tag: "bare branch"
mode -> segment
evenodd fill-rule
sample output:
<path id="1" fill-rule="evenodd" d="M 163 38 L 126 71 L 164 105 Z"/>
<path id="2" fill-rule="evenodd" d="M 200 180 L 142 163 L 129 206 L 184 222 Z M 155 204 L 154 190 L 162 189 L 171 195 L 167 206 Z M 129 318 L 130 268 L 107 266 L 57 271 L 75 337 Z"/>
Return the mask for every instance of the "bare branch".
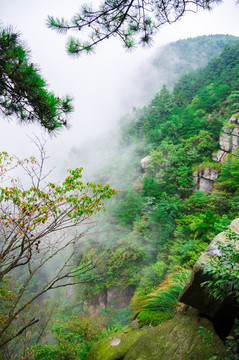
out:
<path id="1" fill-rule="evenodd" d="M 4 322 L 0 327 L 0 344 L 5 344 L 18 336 L 27 328 L 37 321 L 30 319 L 26 326 L 22 325 L 21 330 L 14 330 L 14 323 L 26 313 L 28 308 L 41 296 L 50 290 L 67 285 L 64 280 L 73 279 L 72 284 L 88 281 L 84 274 L 96 268 L 103 258 L 102 254 L 94 261 L 86 263 L 76 269 L 73 265 L 73 258 L 76 252 L 77 245 L 86 234 L 95 225 L 90 220 L 92 216 L 104 208 L 103 200 L 109 198 L 117 192 L 108 185 L 104 186 L 97 184 L 90 183 L 82 184 L 82 169 L 69 170 L 69 175 L 61 184 L 45 183 L 46 177 L 44 170 L 44 165 L 47 158 L 44 147 L 45 142 L 41 143 L 37 138 L 36 143 L 40 156 L 39 162 L 34 156 L 23 161 L 16 157 L 4 165 L 14 168 L 12 161 L 16 161 L 16 167 L 21 167 L 33 185 L 29 188 L 23 188 L 17 179 L 13 179 L 12 186 L 0 188 L 0 230 L 3 240 L 0 246 L 0 281 L 4 281 L 6 274 L 10 279 L 18 269 L 18 277 L 22 273 L 17 284 L 14 295 L 10 300 L 6 300 L 7 304 L 4 314 Z M 62 262 L 51 277 L 42 283 L 39 289 L 29 296 L 30 290 L 33 279 L 45 266 L 45 265 L 61 254 Z"/>

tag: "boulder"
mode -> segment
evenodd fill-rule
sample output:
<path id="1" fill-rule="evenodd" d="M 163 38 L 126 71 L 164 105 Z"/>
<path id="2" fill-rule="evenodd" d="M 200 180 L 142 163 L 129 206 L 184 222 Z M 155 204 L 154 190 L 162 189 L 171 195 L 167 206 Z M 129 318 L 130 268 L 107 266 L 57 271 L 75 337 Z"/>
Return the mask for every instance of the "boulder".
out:
<path id="1" fill-rule="evenodd" d="M 134 322 L 115 333 L 110 335 L 96 343 L 92 348 L 88 354 L 85 360 L 118 360 L 123 359 L 127 352 L 136 341 L 146 333 L 148 332 L 148 328 L 139 329 L 136 320 Z"/>
<path id="2" fill-rule="evenodd" d="M 226 350 L 222 340 L 217 336 L 210 321 L 205 318 L 194 316 L 181 315 L 171 320 L 165 322 L 156 327 L 151 329 L 137 340 L 122 359 L 123 360 L 194 360 L 210 359 L 217 351 L 220 356 L 220 358 L 226 354 Z M 205 332 L 209 331 L 213 336 L 209 345 L 200 334 L 200 327 L 203 327 Z"/>
<path id="3" fill-rule="evenodd" d="M 214 181 L 212 180 L 206 179 L 202 177 L 200 177 L 199 180 L 197 188 L 197 190 L 201 191 L 206 194 L 209 194 L 212 190 L 214 183 Z"/>
<path id="4" fill-rule="evenodd" d="M 146 156 L 148 157 L 143 157 L 145 158 L 141 159 L 141 167 L 144 172 L 149 166 L 149 165 L 151 158 L 150 156 Z"/>
<path id="5" fill-rule="evenodd" d="M 226 238 L 226 233 L 222 232 L 216 236 L 208 247 L 201 255 L 197 261 L 194 266 L 190 277 L 179 297 L 179 301 L 189 305 L 197 309 L 202 313 L 214 319 L 221 319 L 223 324 L 223 319 L 230 319 L 239 318 L 239 306 L 235 299 L 228 297 L 223 301 L 216 300 L 210 296 L 203 286 L 202 288 L 200 284 L 210 279 L 210 276 L 207 274 L 202 274 L 208 262 L 210 262 L 211 256 L 216 255 L 220 255 L 217 245 L 218 242 L 225 242 Z M 235 219 L 230 226 L 233 231 L 239 233 L 239 219 Z"/>
<path id="6" fill-rule="evenodd" d="M 112 334 L 95 344 L 88 354 L 85 360 L 173 360 L 201 360 L 210 358 L 217 351 L 218 355 L 225 356 L 226 350 L 223 341 L 217 336 L 211 322 L 205 318 L 198 316 L 196 311 L 190 309 L 185 313 L 179 315 L 173 319 L 165 322 L 154 328 L 150 327 L 139 329 L 137 327 L 137 323 L 134 322 L 114 334 Z M 204 338 L 207 334 L 208 331 L 212 336 L 211 342 L 208 344 Z M 202 329 L 203 333 L 199 333 Z"/>
<path id="7" fill-rule="evenodd" d="M 239 218 L 237 218 L 233 220 L 230 225 L 230 228 L 233 232 L 238 233 L 239 233 Z"/>

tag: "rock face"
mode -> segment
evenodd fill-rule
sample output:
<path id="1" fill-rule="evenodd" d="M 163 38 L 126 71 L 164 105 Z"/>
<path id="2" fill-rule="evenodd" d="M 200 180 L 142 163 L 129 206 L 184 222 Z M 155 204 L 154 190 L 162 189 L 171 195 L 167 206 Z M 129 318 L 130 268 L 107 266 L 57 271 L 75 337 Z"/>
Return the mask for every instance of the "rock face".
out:
<path id="1" fill-rule="evenodd" d="M 237 125 L 235 125 L 230 128 L 228 127 L 223 127 L 223 132 L 220 138 L 219 143 L 220 141 L 220 147 L 223 151 L 227 152 L 231 152 L 235 153 L 237 149 L 239 144 L 238 139 L 239 141 L 239 126 Z"/>
<path id="2" fill-rule="evenodd" d="M 203 274 L 203 271 L 213 255 L 220 255 L 220 252 L 217 246 L 218 242 L 221 243 L 225 242 L 227 233 L 223 232 L 217 235 L 205 251 L 201 255 L 195 264 L 188 282 L 185 286 L 178 300 L 197 309 L 206 316 L 211 319 L 218 333 L 223 339 L 229 334 L 235 318 L 239 319 L 239 305 L 233 297 L 229 296 L 222 301 L 213 299 L 205 290 L 201 285 L 204 281 L 210 280 L 210 276 L 207 274 Z M 231 230 L 239 234 L 239 219 L 235 219 L 230 226 Z M 235 245 L 239 247 L 239 242 Z"/>
<path id="3" fill-rule="evenodd" d="M 218 162 L 225 163 L 228 159 L 228 153 L 223 150 L 219 150 L 212 155 L 212 160 Z"/>
<path id="4" fill-rule="evenodd" d="M 194 179 L 195 184 L 196 182 L 196 189 L 194 190 L 199 190 L 205 193 L 210 193 L 213 187 L 214 181 L 219 175 L 219 171 L 211 166 L 207 166 L 206 168 L 203 168 L 201 164 L 199 167 L 199 170 L 197 170 L 193 173 Z"/>
<path id="5" fill-rule="evenodd" d="M 232 116 L 229 120 L 228 125 L 224 127 L 223 128 L 222 133 L 219 140 L 221 150 L 225 153 L 235 153 L 237 150 L 239 143 L 239 121 L 236 117 Z"/>
<path id="6" fill-rule="evenodd" d="M 234 154 L 237 150 L 239 145 L 239 121 L 236 117 L 232 116 L 229 120 L 228 125 L 223 127 L 222 132 L 220 136 L 219 142 L 221 150 L 219 150 L 215 153 L 213 154 L 212 159 L 219 162 L 224 163 L 227 159 L 229 153 L 230 153 Z"/>
<path id="7" fill-rule="evenodd" d="M 239 121 L 236 117 L 232 116 L 229 120 L 228 126 L 223 127 L 221 135 L 219 141 L 220 147 L 221 149 L 216 152 L 212 155 L 212 160 L 216 162 L 225 163 L 228 159 L 229 154 L 233 154 L 231 156 L 237 151 L 239 144 Z M 219 171 L 211 165 L 203 169 L 202 166 L 199 166 L 199 170 L 195 171 L 193 175 L 194 177 L 194 181 L 196 185 L 195 190 L 199 190 L 207 194 L 211 192 L 214 184 L 214 180 L 219 177 Z"/>
<path id="8" fill-rule="evenodd" d="M 212 324 L 205 318 L 195 316 L 181 315 L 171 320 L 165 322 L 154 328 L 150 328 L 138 330 L 132 329 L 130 325 L 116 333 L 107 337 L 93 346 L 85 360 L 176 360 L 197 360 L 210 359 L 216 350 L 222 357 L 225 353 L 225 346 L 218 336 L 214 332 Z M 210 346 L 207 346 L 202 335 L 199 334 L 200 326 L 214 334 Z"/>
<path id="9" fill-rule="evenodd" d="M 124 308 L 129 306 L 133 295 L 135 291 L 135 287 L 129 287 L 125 289 L 120 289 L 116 286 L 112 286 L 110 289 L 103 292 L 94 298 L 94 300 L 90 302 L 85 303 L 85 306 L 87 306 L 89 311 L 92 315 L 98 314 L 100 310 L 104 309 L 108 306 L 111 306 L 111 308 L 118 309 Z"/>

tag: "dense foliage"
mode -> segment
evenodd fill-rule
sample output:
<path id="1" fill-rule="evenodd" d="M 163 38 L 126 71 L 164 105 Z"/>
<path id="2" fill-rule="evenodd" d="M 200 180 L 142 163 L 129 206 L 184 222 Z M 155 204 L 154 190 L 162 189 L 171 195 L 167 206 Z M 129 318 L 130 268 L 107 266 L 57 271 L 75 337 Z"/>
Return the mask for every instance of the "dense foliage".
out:
<path id="1" fill-rule="evenodd" d="M 238 300 L 239 300 L 239 272 L 238 268 L 239 254 L 236 244 L 239 238 L 238 234 L 233 233 L 230 229 L 226 233 L 226 238 L 225 242 L 217 244 L 218 252 L 216 256 L 212 257 L 204 270 L 204 273 L 210 274 L 212 279 L 205 282 L 200 285 L 206 289 L 210 294 L 215 299 L 223 301 L 227 296 L 232 296 Z"/>
<path id="2" fill-rule="evenodd" d="M 205 68 L 194 71 L 181 79 L 171 92 L 164 86 L 147 107 L 135 110 L 121 121 L 122 145 L 131 147 L 131 158 L 126 165 L 128 182 L 121 187 L 122 191 L 108 206 L 108 213 L 112 215 L 103 229 L 107 229 L 107 235 L 98 235 L 97 245 L 104 249 L 104 244 L 119 244 L 125 248 L 125 263 L 111 281 L 98 283 L 94 287 L 96 294 L 117 283 L 122 287 L 135 286 L 138 296 L 147 294 L 164 279 L 166 273 L 175 271 L 181 266 L 192 266 L 199 256 L 216 234 L 225 229 L 234 218 L 238 216 L 239 207 L 238 186 L 238 157 L 235 153 L 225 164 L 212 161 L 212 153 L 219 149 L 219 138 L 223 125 L 228 126 L 228 119 L 234 114 L 237 118 L 239 85 L 238 81 L 239 69 L 238 65 L 239 44 L 225 47 L 220 57 L 210 62 Z M 215 182 L 213 190 L 208 194 L 195 190 L 193 172 L 200 168 L 204 168 L 208 166 L 218 172 L 220 176 Z M 115 179 L 116 164 L 121 167 L 120 159 L 116 157 L 99 174 L 99 179 L 105 178 L 110 179 L 110 173 L 114 172 Z M 149 165 L 144 175 L 135 171 L 135 163 L 139 166 L 141 158 L 149 155 Z M 122 177 L 120 172 L 118 177 L 119 185 Z M 131 179 L 128 173 L 131 167 Z"/>
<path id="3" fill-rule="evenodd" d="M 239 252 L 236 243 L 239 239 L 239 235 L 233 232 L 230 229 L 226 231 L 226 237 L 225 242 L 216 244 L 219 251 L 217 255 L 212 257 L 203 272 L 210 276 L 211 279 L 201 284 L 212 297 L 217 300 L 222 301 L 231 296 L 239 303 L 239 272 L 238 268 L 239 256 Z M 225 358 L 225 360 L 239 360 L 239 320 L 236 318 L 233 330 L 227 338 L 226 343 L 227 346 L 230 351 L 230 355 Z"/>
<path id="4" fill-rule="evenodd" d="M 57 344 L 53 346 L 51 345 L 39 345 L 35 346 L 28 352 L 27 356 L 35 360 L 50 360 L 54 359 L 61 360 L 80 360 L 85 358 L 91 348 L 97 341 L 114 332 L 120 329 L 119 327 L 110 327 L 107 317 L 102 315 L 97 315 L 92 318 L 80 315 L 64 318 L 57 321 L 52 330 L 55 335 L 57 340 Z"/>
<path id="5" fill-rule="evenodd" d="M 230 154 L 224 164 L 213 161 L 212 154 L 219 149 L 219 139 L 223 125 L 230 130 L 234 125 L 228 121 L 232 115 L 239 120 L 239 43 L 224 48 L 220 56 L 209 63 L 205 68 L 192 71 L 181 78 L 171 91 L 164 85 L 148 105 L 140 109 L 135 109 L 121 120 L 120 128 L 122 152 L 118 147 L 117 155 L 101 168 L 96 177 L 96 183 L 110 182 L 121 190 L 106 206 L 107 211 L 98 215 L 98 233 L 90 232 L 86 241 L 75 249 L 72 263 L 88 265 L 102 253 L 111 255 L 96 261 L 98 266 L 87 270 L 87 276 L 78 265 L 73 269 L 77 282 L 88 281 L 76 286 L 70 299 L 65 292 L 56 314 L 51 316 L 56 323 L 46 341 L 42 335 L 43 331 L 36 333 L 37 345 L 23 352 L 31 359 L 84 359 L 92 344 L 101 337 L 100 332 L 104 334 L 115 330 L 111 326 L 114 322 L 123 325 L 130 321 L 131 313 L 128 308 L 118 310 L 107 296 L 112 289 L 129 290 L 134 293 L 132 307 L 142 326 L 155 325 L 172 317 L 178 305 L 177 296 L 181 290 L 191 268 L 201 253 L 218 233 L 227 228 L 231 221 L 239 215 L 239 157 L 238 153 Z M 35 192 L 35 188 L 24 192 L 2 188 L 2 199 L 6 204 L 13 199 L 21 209 L 22 200 L 28 211 L 19 213 L 20 221 L 17 226 L 22 226 L 22 217 L 28 217 L 31 201 L 37 202 L 38 208 L 34 208 L 33 227 L 41 224 L 46 211 L 54 217 L 61 217 L 62 198 L 66 200 L 67 184 L 72 185 L 66 206 L 73 204 L 71 219 L 74 223 L 74 209 L 81 203 L 77 213 L 85 219 L 94 212 L 94 198 L 83 197 L 74 191 L 78 185 L 83 192 L 88 189 L 98 196 L 109 197 L 116 192 L 108 186 L 104 188 L 88 183 L 85 189 L 78 181 L 81 172 L 77 169 L 61 186 L 49 188 L 50 198 L 42 191 Z M 225 262 L 218 268 L 215 262 L 208 271 L 214 272 L 219 286 L 208 284 L 219 297 L 222 282 L 227 284 L 230 293 L 238 286 L 238 275 L 231 280 L 230 263 L 239 257 L 233 245 L 225 248 Z M 220 174 L 209 194 L 195 189 L 194 172 L 208 167 Z M 13 279 L 4 277 L 2 282 L 1 295 L 7 310 L 15 298 Z M 100 317 L 85 318 L 99 309 L 94 306 L 104 296 L 104 314 L 108 314 L 107 323 Z M 42 329 L 47 328 L 51 312 L 48 308 L 43 315 Z M 12 224 L 9 215 L 2 227 L 2 231 L 10 231 Z M 140 160 L 148 156 L 146 170 L 140 170 Z M 34 292 L 38 284 L 37 276 L 28 293 Z M 7 311 L 3 311 L 0 321 L 4 322 Z M 29 307 L 29 316 L 36 310 Z M 24 236 L 29 235 L 24 226 Z M 220 269 L 225 269 L 224 277 Z M 39 244 L 33 250 L 38 251 Z"/>

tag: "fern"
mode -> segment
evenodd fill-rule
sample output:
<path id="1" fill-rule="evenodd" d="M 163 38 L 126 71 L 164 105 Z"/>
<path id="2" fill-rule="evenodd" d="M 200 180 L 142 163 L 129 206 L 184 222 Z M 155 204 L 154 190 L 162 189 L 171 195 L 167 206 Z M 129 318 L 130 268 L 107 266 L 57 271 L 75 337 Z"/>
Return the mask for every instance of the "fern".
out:
<path id="1" fill-rule="evenodd" d="M 133 316 L 133 320 L 138 317 L 140 327 L 141 326 L 150 325 L 155 326 L 164 321 L 171 319 L 174 315 L 179 304 L 178 297 L 182 290 L 189 277 L 191 270 L 184 269 L 179 272 L 169 274 L 156 290 L 147 295 L 141 296 L 139 297 L 135 296 L 132 300 L 131 306 L 136 310 Z"/>

